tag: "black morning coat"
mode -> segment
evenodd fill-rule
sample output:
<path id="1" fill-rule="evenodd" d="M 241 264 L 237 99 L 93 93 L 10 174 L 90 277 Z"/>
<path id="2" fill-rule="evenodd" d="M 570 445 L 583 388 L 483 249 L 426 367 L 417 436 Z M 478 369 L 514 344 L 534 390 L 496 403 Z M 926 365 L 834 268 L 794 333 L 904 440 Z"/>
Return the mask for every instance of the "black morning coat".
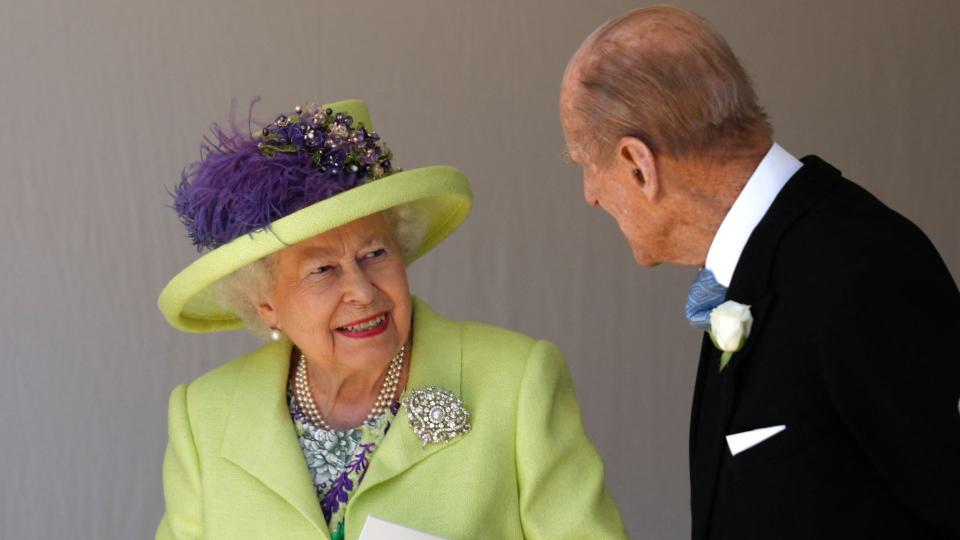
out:
<path id="1" fill-rule="evenodd" d="M 750 237 L 733 276 L 727 299 L 750 305 L 755 322 L 747 343 L 720 372 L 720 351 L 704 336 L 692 408 L 690 447 L 693 532 L 694 540 L 880 539 L 960 538 L 960 292 L 934 246 L 915 225 L 889 208 L 820 159 L 811 155 L 785 186 Z M 785 430 L 733 456 L 725 436 L 782 424 Z"/>

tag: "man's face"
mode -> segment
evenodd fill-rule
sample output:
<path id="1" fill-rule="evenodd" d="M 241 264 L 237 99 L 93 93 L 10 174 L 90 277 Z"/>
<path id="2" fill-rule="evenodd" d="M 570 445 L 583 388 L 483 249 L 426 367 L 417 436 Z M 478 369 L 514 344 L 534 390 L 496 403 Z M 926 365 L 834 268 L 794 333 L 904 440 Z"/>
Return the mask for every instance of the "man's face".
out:
<path id="1" fill-rule="evenodd" d="M 640 189 L 639 183 L 633 170 L 626 161 L 612 156 L 595 156 L 584 143 L 584 127 L 578 113 L 573 108 L 569 93 L 565 88 L 561 95 L 561 118 L 570 160 L 582 168 L 584 195 L 587 205 L 600 207 L 615 219 L 632 250 L 636 262 L 642 266 L 655 266 L 663 262 L 656 255 L 664 238 L 654 218 L 654 210 Z"/>

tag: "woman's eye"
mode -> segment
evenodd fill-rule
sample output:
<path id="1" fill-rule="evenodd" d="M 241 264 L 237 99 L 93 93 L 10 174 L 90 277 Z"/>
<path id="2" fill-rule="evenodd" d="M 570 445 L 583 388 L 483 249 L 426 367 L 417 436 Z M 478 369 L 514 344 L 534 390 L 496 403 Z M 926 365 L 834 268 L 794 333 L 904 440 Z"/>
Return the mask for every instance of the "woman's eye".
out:
<path id="1" fill-rule="evenodd" d="M 329 272 L 332 268 L 332 267 L 328 265 L 329 266 L 321 266 L 317 268 L 312 272 L 310 273 L 315 274 L 324 274 Z"/>
<path id="2" fill-rule="evenodd" d="M 382 248 L 373 251 L 364 255 L 364 259 L 373 259 L 378 258 L 386 254 L 386 250 Z"/>

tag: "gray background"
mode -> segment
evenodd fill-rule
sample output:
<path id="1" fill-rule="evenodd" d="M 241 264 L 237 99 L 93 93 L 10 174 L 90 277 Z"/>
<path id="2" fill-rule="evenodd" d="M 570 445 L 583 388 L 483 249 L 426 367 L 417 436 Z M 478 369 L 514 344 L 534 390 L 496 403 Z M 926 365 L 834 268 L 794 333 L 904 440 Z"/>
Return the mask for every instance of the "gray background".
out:
<path id="1" fill-rule="evenodd" d="M 225 120 L 233 96 L 243 111 L 251 96 L 264 96 L 256 112 L 263 120 L 306 100 L 368 99 L 376 125 L 406 168 L 435 163 L 454 163 L 471 176 L 476 195 L 475 212 L 452 240 L 411 268 L 413 289 L 447 316 L 483 320 L 556 341 L 569 357 L 588 430 L 608 464 L 608 482 L 634 537 L 680 539 L 689 536 L 686 436 L 699 338 L 685 323 L 681 311 L 692 268 L 638 269 L 611 218 L 584 205 L 578 171 L 560 160 L 563 144 L 557 113 L 558 85 L 567 57 L 595 26 L 641 3 L 552 1 L 415 2 L 109 1 L 62 2 L 5 0 L 0 8 L 0 288 L 0 539 L 125 539 L 150 537 L 163 510 L 161 476 L 167 396 L 172 388 L 256 345 L 245 334 L 185 335 L 166 326 L 155 306 L 156 295 L 167 280 L 196 256 L 168 204 L 165 188 L 173 185 L 183 165 L 196 158 L 199 139 L 212 120 Z M 960 167 L 955 157 L 960 140 L 958 1 L 710 1 L 682 2 L 712 19 L 750 70 L 777 129 L 776 140 L 796 154 L 818 153 L 921 226 L 937 245 L 955 277 L 960 266 Z"/>

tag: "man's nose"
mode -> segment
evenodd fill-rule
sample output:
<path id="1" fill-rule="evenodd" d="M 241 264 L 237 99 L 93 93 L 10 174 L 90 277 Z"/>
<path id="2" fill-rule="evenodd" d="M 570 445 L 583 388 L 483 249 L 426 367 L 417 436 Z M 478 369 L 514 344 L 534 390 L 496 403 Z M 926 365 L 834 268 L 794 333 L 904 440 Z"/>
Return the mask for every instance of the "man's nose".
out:
<path id="1" fill-rule="evenodd" d="M 586 203 L 590 206 L 598 206 L 598 200 L 592 188 L 590 183 L 584 177 L 583 188 L 584 196 Z"/>

